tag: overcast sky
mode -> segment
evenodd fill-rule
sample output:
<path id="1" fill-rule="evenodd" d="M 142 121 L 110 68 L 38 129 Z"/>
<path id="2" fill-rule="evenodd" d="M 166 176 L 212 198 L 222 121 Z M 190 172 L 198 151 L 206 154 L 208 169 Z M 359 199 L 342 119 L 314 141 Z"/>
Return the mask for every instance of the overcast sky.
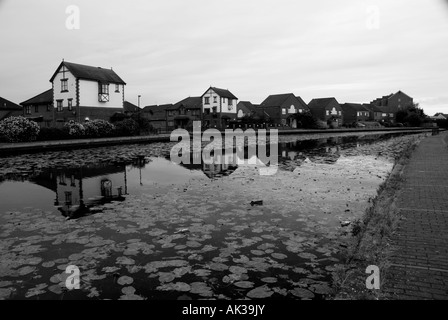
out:
<path id="1" fill-rule="evenodd" d="M 400 90 L 415 98 L 429 115 L 438 112 L 448 113 L 448 0 L 320 0 L 310 1 L 288 0 L 137 0 L 128 1 L 70 0 L 0 0 L 0 96 L 19 103 L 52 87 L 49 80 L 62 59 L 71 62 L 114 69 L 127 84 L 125 99 L 137 104 L 137 96 L 142 94 L 141 105 L 174 103 L 186 97 L 202 95 L 210 85 L 228 89 L 240 99 L 260 103 L 270 94 L 294 92 L 308 102 L 313 98 L 335 96 L 339 102 L 369 102 L 375 98 Z M 67 25 L 76 27 L 76 21 L 66 11 L 71 4 L 79 7 L 79 29 L 68 29 Z"/>

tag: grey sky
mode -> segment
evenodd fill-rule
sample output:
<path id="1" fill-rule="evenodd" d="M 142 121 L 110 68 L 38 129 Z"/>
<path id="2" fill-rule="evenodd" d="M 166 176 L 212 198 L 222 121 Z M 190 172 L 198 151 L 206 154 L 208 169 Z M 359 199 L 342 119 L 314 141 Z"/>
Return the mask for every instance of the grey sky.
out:
<path id="1" fill-rule="evenodd" d="M 199 96 L 211 85 L 229 89 L 240 99 L 259 103 L 271 94 L 292 92 L 303 97 L 306 102 L 316 97 L 335 96 L 339 102 L 368 102 L 380 96 L 401 90 L 410 95 L 431 115 L 437 112 L 448 113 L 448 5 L 446 0 L 323 0 L 309 1 L 287 0 L 134 0 L 130 1 L 44 0 L 0 0 L 0 96 L 18 103 L 50 88 L 49 80 L 62 58 L 71 62 L 104 67 L 111 67 L 127 82 L 126 99 L 136 104 L 138 95 L 142 95 L 141 105 L 174 103 L 188 96 Z M 66 29 L 66 9 L 71 4 L 80 8 L 80 30 Z M 376 8 L 379 13 L 379 21 L 374 16 Z"/>

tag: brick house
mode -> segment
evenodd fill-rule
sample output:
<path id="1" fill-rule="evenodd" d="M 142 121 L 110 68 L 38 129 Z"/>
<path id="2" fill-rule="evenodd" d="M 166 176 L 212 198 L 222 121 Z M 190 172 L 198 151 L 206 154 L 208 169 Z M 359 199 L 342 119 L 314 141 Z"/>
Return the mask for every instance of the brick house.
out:
<path id="1" fill-rule="evenodd" d="M 63 61 L 58 67 L 50 80 L 52 84 L 53 98 L 53 105 L 55 109 L 55 123 L 64 123 L 70 120 L 81 122 L 94 119 L 101 119 L 109 121 L 114 114 L 123 112 L 125 82 L 111 69 L 100 68 Z"/>
<path id="2" fill-rule="evenodd" d="M 380 108 L 382 112 L 386 114 L 384 117 L 386 122 L 394 123 L 396 114 L 398 111 L 408 109 L 406 108 L 412 107 L 414 103 L 413 98 L 404 93 L 400 89 L 397 93 L 388 95 L 374 100 L 369 104 Z M 390 115 L 393 114 L 393 116 Z"/>
<path id="3" fill-rule="evenodd" d="M 284 126 L 288 126 L 292 128 L 297 128 L 297 119 L 293 116 L 299 113 L 305 113 L 309 111 L 309 109 L 305 102 L 299 97 L 297 97 L 291 93 L 286 94 L 278 94 L 269 96 L 261 103 L 260 107 L 269 117 L 274 124 Z"/>
<path id="4" fill-rule="evenodd" d="M 6 118 L 14 116 L 19 116 L 23 115 L 23 111 L 22 107 L 8 100 L 1 97 L 0 98 L 0 121 Z"/>
<path id="5" fill-rule="evenodd" d="M 159 132 L 163 132 L 167 131 L 167 110 L 173 106 L 172 104 L 166 104 L 164 105 L 155 105 L 147 106 L 143 109 L 141 114 L 144 118 L 148 119 L 150 124 L 155 130 Z"/>
<path id="6" fill-rule="evenodd" d="M 366 122 L 370 120 L 370 110 L 361 104 L 351 103 L 346 103 L 341 105 L 343 112 L 344 117 L 343 118 L 343 124 L 346 125 L 351 125 L 358 122 Z"/>
<path id="7" fill-rule="evenodd" d="M 23 108 L 23 115 L 27 118 L 36 122 L 42 127 L 50 127 L 54 125 L 54 116 L 55 111 L 53 105 L 53 91 L 54 90 L 50 89 L 40 94 L 21 103 L 21 105 Z"/>
<path id="8" fill-rule="evenodd" d="M 235 121 L 237 117 L 237 110 L 238 98 L 228 90 L 214 87 L 210 87 L 201 97 L 202 101 L 203 127 L 208 128 L 212 128 L 225 129 L 230 121 Z"/>
<path id="9" fill-rule="evenodd" d="M 172 106 L 166 109 L 167 128 L 168 132 L 178 128 L 191 129 L 193 126 L 193 121 L 202 121 L 202 97 L 190 97 L 178 102 Z"/>
<path id="10" fill-rule="evenodd" d="M 333 123 L 335 126 L 340 127 L 343 123 L 343 110 L 337 100 L 333 97 L 327 98 L 314 99 L 309 102 L 308 106 L 313 116 L 320 120 L 325 122 L 325 123 L 329 124 Z"/>
<path id="11" fill-rule="evenodd" d="M 258 105 L 254 105 L 249 101 L 239 101 L 237 105 L 237 118 L 240 119 L 246 116 L 250 116 L 255 114 L 256 113 L 256 109 L 260 106 Z"/>

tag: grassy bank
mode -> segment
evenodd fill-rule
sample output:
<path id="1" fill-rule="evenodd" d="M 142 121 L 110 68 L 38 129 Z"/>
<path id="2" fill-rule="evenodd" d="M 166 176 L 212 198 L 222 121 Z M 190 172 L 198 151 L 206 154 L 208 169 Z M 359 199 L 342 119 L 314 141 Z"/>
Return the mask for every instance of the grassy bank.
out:
<path id="1" fill-rule="evenodd" d="M 381 299 L 385 298 L 385 294 L 381 290 L 368 290 L 366 287 L 366 279 L 370 275 L 366 273 L 366 268 L 371 265 L 379 266 L 381 274 L 381 288 L 383 287 L 389 265 L 389 258 L 392 251 L 391 242 L 391 237 L 397 229 L 401 217 L 395 204 L 396 199 L 402 185 L 402 173 L 404 168 L 408 162 L 412 153 L 423 137 L 417 137 L 410 141 L 400 157 L 396 160 L 394 168 L 387 180 L 379 187 L 377 197 L 371 200 L 371 205 L 366 211 L 363 218 L 353 224 L 351 229 L 351 233 L 347 239 L 346 247 L 343 251 L 344 263 L 333 271 L 333 286 L 337 292 L 335 299 L 351 299 L 355 300 L 372 299 Z"/>

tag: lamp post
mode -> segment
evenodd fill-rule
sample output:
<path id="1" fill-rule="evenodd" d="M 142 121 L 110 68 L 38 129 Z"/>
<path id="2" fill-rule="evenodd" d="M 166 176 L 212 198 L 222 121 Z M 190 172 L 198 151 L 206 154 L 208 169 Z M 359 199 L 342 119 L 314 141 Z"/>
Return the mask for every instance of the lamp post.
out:
<path id="1" fill-rule="evenodd" d="M 138 106 L 140 109 L 140 101 L 141 95 L 138 95 Z"/>

